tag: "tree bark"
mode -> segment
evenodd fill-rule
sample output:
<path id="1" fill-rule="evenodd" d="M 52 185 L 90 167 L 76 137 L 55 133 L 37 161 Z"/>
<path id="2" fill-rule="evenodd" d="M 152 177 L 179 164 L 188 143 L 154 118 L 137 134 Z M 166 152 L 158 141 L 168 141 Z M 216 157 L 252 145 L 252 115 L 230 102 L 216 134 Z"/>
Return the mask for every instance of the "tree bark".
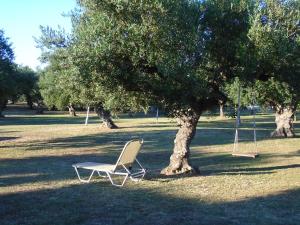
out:
<path id="1" fill-rule="evenodd" d="M 200 113 L 190 112 L 189 111 L 188 115 L 184 115 L 177 118 L 177 122 L 179 126 L 179 129 L 177 133 L 175 138 L 174 143 L 173 153 L 170 158 L 170 163 L 168 167 L 164 168 L 161 172 L 161 174 L 170 175 L 180 174 L 187 173 L 192 173 L 197 171 L 191 166 L 189 162 L 190 150 L 190 144 L 195 135 L 196 131 L 197 124 L 200 117 Z"/>
<path id="2" fill-rule="evenodd" d="M 69 112 L 69 115 L 75 117 L 76 115 L 77 117 L 76 112 L 72 104 L 69 104 L 68 108 Z"/>
<path id="3" fill-rule="evenodd" d="M 290 137 L 295 137 L 294 129 L 293 124 L 293 116 L 295 111 L 289 108 L 285 108 L 276 111 L 275 118 L 276 126 L 277 126 L 276 130 L 271 133 L 271 137 L 285 137 L 283 138 Z"/>
<path id="4" fill-rule="evenodd" d="M 102 121 L 102 127 L 108 128 L 110 129 L 114 129 L 118 128 L 112 120 L 111 117 L 110 111 L 104 109 L 104 108 L 101 103 L 100 105 L 95 106 L 95 110 L 100 119 L 102 119 L 103 123 Z"/>
<path id="5" fill-rule="evenodd" d="M 29 107 L 29 109 L 33 110 L 33 104 L 32 97 L 30 95 L 26 94 L 25 96 L 26 98 L 27 104 Z"/>
<path id="6" fill-rule="evenodd" d="M 36 114 L 43 114 L 44 113 L 44 109 L 43 104 L 41 101 L 38 101 L 34 103 L 34 105 L 36 109 Z"/>
<path id="7" fill-rule="evenodd" d="M 0 118 L 3 118 L 4 116 L 2 113 L 4 109 L 5 109 L 7 104 L 7 100 L 5 99 L 0 99 Z"/>

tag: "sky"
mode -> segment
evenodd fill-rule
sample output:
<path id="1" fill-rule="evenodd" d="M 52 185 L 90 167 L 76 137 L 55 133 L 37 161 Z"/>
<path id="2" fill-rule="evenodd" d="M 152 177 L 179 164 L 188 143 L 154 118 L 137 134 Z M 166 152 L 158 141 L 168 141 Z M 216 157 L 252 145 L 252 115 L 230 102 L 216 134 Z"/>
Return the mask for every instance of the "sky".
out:
<path id="1" fill-rule="evenodd" d="M 67 14 L 76 7 L 76 0 L 0 0 L 0 29 L 4 30 L 5 37 L 8 37 L 14 51 L 15 59 L 15 63 L 26 66 L 28 66 L 35 70 L 41 65 L 38 59 L 40 55 L 40 51 L 37 47 L 33 37 L 40 37 L 41 34 L 39 26 L 49 26 L 56 29 L 59 25 L 67 31 L 70 31 L 71 27 L 71 21 L 69 17 L 65 17 L 61 14 Z"/>

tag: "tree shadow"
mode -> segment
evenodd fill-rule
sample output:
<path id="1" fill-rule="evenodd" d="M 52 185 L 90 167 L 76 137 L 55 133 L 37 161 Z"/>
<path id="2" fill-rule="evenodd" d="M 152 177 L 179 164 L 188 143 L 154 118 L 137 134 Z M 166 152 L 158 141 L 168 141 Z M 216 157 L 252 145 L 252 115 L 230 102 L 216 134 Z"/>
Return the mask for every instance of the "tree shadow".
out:
<path id="1" fill-rule="evenodd" d="M 132 127 L 137 128 L 160 128 L 164 127 L 165 128 L 169 128 L 178 129 L 178 127 L 175 123 L 169 122 L 161 122 L 157 123 L 153 122 L 154 123 L 144 123 L 140 125 L 128 126 L 121 126 L 120 124 L 119 128 L 121 129 L 134 128 Z"/>
<path id="2" fill-rule="evenodd" d="M 20 159 L 6 158 L 0 159 L 0 179 L 1 177 L 0 187 L 3 187 L 40 181 L 56 181 L 76 178 L 76 176 L 71 164 L 82 162 L 88 161 L 115 164 L 125 142 L 120 141 L 114 145 L 103 146 L 101 151 L 87 150 L 81 151 L 77 151 L 67 154 L 59 155 L 41 156 L 29 157 Z M 151 180 L 173 180 L 185 177 L 223 175 L 239 175 L 243 174 L 247 175 L 266 174 L 278 172 L 279 170 L 300 167 L 300 164 L 294 164 L 282 166 L 281 165 L 269 167 L 264 165 L 271 160 L 273 160 L 277 157 L 282 157 L 282 155 L 277 155 L 265 154 L 255 160 L 241 157 L 233 157 L 229 154 L 225 154 L 195 153 L 191 158 L 191 164 L 201 172 L 199 174 L 172 176 L 167 177 L 160 175 L 160 170 L 168 164 L 170 152 L 154 147 L 157 143 L 146 143 L 142 151 L 137 157 L 142 164 L 147 170 L 147 174 L 146 179 Z M 295 156 L 290 153 L 288 157 L 297 157 L 300 155 L 295 152 Z"/>
<path id="3" fill-rule="evenodd" d="M 23 116 L 19 116 L 5 117 L 4 119 L 0 120 L 0 125 L 6 126 L 10 126 L 23 125 L 21 126 L 28 125 L 62 125 L 67 124 L 65 125 L 71 124 L 69 125 L 80 124 L 84 124 L 86 118 L 77 116 L 77 117 L 60 116 L 56 116 L 54 117 L 50 115 L 45 115 L 27 116 L 21 115 Z M 99 118 L 95 117 L 90 117 L 89 120 L 89 124 L 94 124 L 99 123 L 100 125 L 100 121 Z"/>
<path id="4" fill-rule="evenodd" d="M 19 138 L 21 137 L 0 137 L 0 142 L 3 141 L 9 141 L 14 140 Z"/>
<path id="5" fill-rule="evenodd" d="M 183 196 L 168 195 L 166 191 L 152 187 L 145 187 L 142 183 L 135 186 L 130 185 L 127 187 L 120 188 L 112 187 L 108 182 L 99 182 L 88 184 L 74 184 L 54 189 L 39 190 L 0 195 L 0 216 L 2 225 L 13 225 L 17 224 L 30 225 L 48 224 L 55 225 L 71 224 L 86 225 L 102 224 L 115 225 L 124 224 L 141 225 L 161 225 L 165 224 L 174 225 L 209 225 L 213 224 L 217 225 L 230 224 L 237 225 L 252 224 L 295 225 L 300 223 L 299 207 L 300 195 L 300 189 L 289 190 L 267 196 L 253 197 L 235 201 L 212 201 L 204 195 L 198 195 L 198 198 L 187 198 Z M 167 184 L 173 189 L 172 184 Z M 184 182 L 180 185 L 186 186 Z M 191 188 L 187 186 L 187 191 Z"/>
<path id="6" fill-rule="evenodd" d="M 277 172 L 279 170 L 283 170 L 293 168 L 300 168 L 300 164 L 291 164 L 289 165 L 281 166 L 261 167 L 252 167 L 244 168 L 224 169 L 220 169 L 208 170 L 204 170 L 202 174 L 205 176 L 225 175 L 250 175 L 265 174 L 269 174 Z"/>
<path id="7" fill-rule="evenodd" d="M 10 133 L 16 133 L 20 131 L 6 131 L 8 130 L 2 131 L 0 129 L 0 134 L 3 133 L 7 134 Z"/>
<path id="8" fill-rule="evenodd" d="M 154 125 L 153 129 L 144 131 L 131 131 L 119 129 L 112 132 L 102 133 L 90 135 L 85 135 L 62 138 L 57 138 L 47 141 L 42 141 L 33 143 L 29 142 L 19 143 L 12 147 L 22 147 L 29 150 L 39 150 L 47 148 L 54 150 L 60 148 L 74 148 L 97 147 L 103 144 L 113 143 L 114 144 L 119 143 L 123 143 L 131 139 L 136 138 L 143 138 L 146 142 L 157 143 L 154 147 L 154 149 L 173 149 L 173 141 L 178 129 L 177 127 L 170 127 L 166 130 L 154 129 L 156 128 Z M 192 142 L 192 146 L 201 146 L 220 145 L 233 143 L 234 135 L 234 129 L 219 128 L 215 129 L 207 128 L 198 128 L 196 135 Z M 251 131 L 246 131 L 242 134 L 250 141 L 252 135 Z M 258 141 L 264 139 L 264 135 L 257 135 Z M 8 145 L 2 145 L 0 148 L 9 148 L 13 146 Z"/>

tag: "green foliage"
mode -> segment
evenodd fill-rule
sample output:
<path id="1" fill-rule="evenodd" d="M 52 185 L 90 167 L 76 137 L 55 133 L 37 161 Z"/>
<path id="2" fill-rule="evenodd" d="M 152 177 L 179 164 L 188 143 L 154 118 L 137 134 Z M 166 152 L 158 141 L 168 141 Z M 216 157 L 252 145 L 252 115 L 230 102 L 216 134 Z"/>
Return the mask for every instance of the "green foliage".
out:
<path id="1" fill-rule="evenodd" d="M 23 94 L 25 98 L 25 99 L 30 107 L 32 108 L 34 102 L 37 102 L 41 100 L 41 96 L 39 92 L 38 83 L 38 77 L 36 73 L 31 69 L 29 67 L 19 66 L 15 66 L 15 73 L 16 91 L 14 94 L 14 98 L 15 100 L 19 99 Z"/>
<path id="2" fill-rule="evenodd" d="M 284 108 L 289 108 L 296 109 L 299 101 L 299 94 L 286 83 L 277 81 L 273 77 L 265 81 L 257 80 L 256 79 L 255 83 L 248 83 L 242 82 L 237 79 L 232 83 L 226 85 L 226 91 L 229 102 L 227 103 L 237 106 L 238 104 L 238 88 L 240 85 L 240 98 L 241 106 L 244 107 L 257 104 L 263 107 L 271 107 L 276 110 L 281 110 Z"/>
<path id="3" fill-rule="evenodd" d="M 272 107 L 277 110 L 282 109 L 287 107 L 296 108 L 299 97 L 299 95 L 296 91 L 291 88 L 291 86 L 286 83 L 277 81 L 273 78 L 270 79 L 266 81 L 257 81 L 256 84 L 257 101 L 261 104 L 268 105 Z"/>
<path id="4" fill-rule="evenodd" d="M 67 47 L 70 40 L 64 29 L 60 27 L 56 30 L 48 26 L 40 26 L 41 36 L 38 38 L 34 38 L 36 43 L 36 47 L 41 49 L 42 53 L 40 57 L 40 61 L 44 63 L 47 63 L 50 59 L 51 55 L 58 49 L 66 48 Z"/>
<path id="5" fill-rule="evenodd" d="M 241 96 L 241 102 L 243 106 L 251 104 L 252 100 L 248 97 L 252 95 L 261 106 L 271 106 L 275 109 L 281 109 L 285 107 L 296 108 L 300 98 L 300 84 L 299 67 L 300 63 L 299 52 L 300 52 L 299 45 L 300 44 L 299 31 L 300 6 L 299 1 L 290 0 L 286 1 L 270 0 L 257 2 L 251 15 L 251 26 L 248 33 L 249 41 L 249 55 L 251 56 L 247 63 L 248 70 L 255 74 L 258 80 L 251 82 L 236 81 L 226 86 L 226 91 L 229 98 L 235 104 L 237 104 L 237 88 L 239 83 L 242 87 Z"/>
<path id="6" fill-rule="evenodd" d="M 81 107 L 103 105 L 105 108 L 115 112 L 134 109 L 126 99 L 127 94 L 123 90 L 119 89 L 112 93 L 107 90 L 96 82 L 97 77 L 85 77 L 81 75 L 84 72 L 79 71 L 78 67 L 72 62 L 70 56 L 74 49 L 66 34 L 62 31 L 53 29 L 48 27 L 41 27 L 42 36 L 36 40 L 43 53 L 42 56 L 42 61 L 48 62 L 48 66 L 41 72 L 39 85 L 45 104 L 50 108 L 55 107 L 61 110 L 66 108 L 70 104 Z"/>
<path id="7" fill-rule="evenodd" d="M 5 31 L 0 30 L 0 102 L 1 104 L 5 101 L 12 95 L 14 94 L 15 90 L 15 82 L 13 76 L 14 76 L 13 65 L 13 61 L 14 57 L 12 47 L 11 49 L 11 45 L 8 41 L 8 38 L 5 37 L 4 32 Z"/>
<path id="8" fill-rule="evenodd" d="M 299 54 L 299 26 L 300 8 L 299 1 L 260 1 L 256 6 L 251 18 L 251 27 L 248 34 L 250 42 L 250 47 L 249 51 L 251 58 L 249 65 L 251 69 L 256 75 L 258 79 L 254 84 L 240 84 L 244 87 L 241 96 L 242 104 L 252 104 L 245 97 L 252 93 L 259 104 L 263 106 L 271 106 L 277 110 L 281 110 L 286 107 L 291 108 L 295 110 L 300 98 L 300 92 L 299 85 L 300 81 L 299 70 L 300 61 Z M 228 94 L 233 99 L 237 99 L 236 90 Z"/>
<path id="9" fill-rule="evenodd" d="M 21 96 L 25 96 L 25 98 L 29 106 L 32 107 L 33 103 L 41 99 L 37 84 L 38 78 L 33 70 L 28 67 L 19 66 L 13 63 L 14 55 L 13 57 L 13 52 L 7 38 L 4 37 L 4 32 L 0 29 L 0 101 L 2 106 L 9 99 L 14 100 L 18 100 Z"/>
<path id="10" fill-rule="evenodd" d="M 54 106 L 61 110 L 66 108 L 70 104 L 78 104 L 77 93 L 80 87 L 76 85 L 81 82 L 75 79 L 78 78 L 72 74 L 69 70 L 63 68 L 59 63 L 64 61 L 57 60 L 57 64 L 52 64 L 44 69 L 40 74 L 39 87 L 45 104 L 50 108 Z M 52 62 L 53 63 L 54 59 Z"/>
<path id="11" fill-rule="evenodd" d="M 250 105 L 254 105 L 258 103 L 257 101 L 257 97 L 258 91 L 256 85 L 252 83 L 246 82 L 244 82 L 237 78 L 235 78 L 232 83 L 227 83 L 225 87 L 225 91 L 228 99 L 228 103 L 227 104 L 236 106 L 238 105 L 239 91 L 240 88 L 240 104 L 242 107 L 246 107 Z"/>
<path id="12" fill-rule="evenodd" d="M 67 35 L 64 30 L 61 29 L 55 30 L 49 27 L 45 27 L 41 26 L 41 35 L 39 38 L 35 38 L 38 47 L 42 50 L 41 61 L 49 64 L 45 68 L 39 72 L 40 74 L 39 87 L 45 104 L 50 108 L 55 107 L 61 110 L 66 108 L 70 104 L 79 105 L 78 94 L 77 94 L 80 90 L 80 82 L 76 68 L 73 68 L 68 60 L 68 52 L 66 48 L 69 44 L 69 40 Z"/>
<path id="13" fill-rule="evenodd" d="M 248 35 L 255 50 L 255 55 L 253 55 L 253 60 L 255 60 L 257 65 L 256 70 L 258 77 L 268 77 L 266 78 L 274 77 L 279 81 L 285 81 L 295 89 L 300 90 L 299 73 L 300 57 L 299 59 L 300 45 L 299 29 L 300 7 L 300 2 L 296 0 L 278 1 L 280 0 L 265 0 L 259 2 L 256 6 L 251 22 L 252 24 Z"/>
<path id="14" fill-rule="evenodd" d="M 134 102 L 144 98 L 148 104 L 160 104 L 170 112 L 186 110 L 191 108 L 196 111 L 200 112 L 213 106 L 218 103 L 218 99 L 224 97 L 220 88 L 225 82 L 235 76 L 240 76 L 241 73 L 236 73 L 241 67 L 239 58 L 242 42 L 246 37 L 248 25 L 246 1 L 207 1 L 203 2 L 183 0 L 171 1 L 103 1 L 81 0 L 80 5 L 82 12 L 78 17 L 78 22 L 74 28 L 74 44 L 71 56 L 74 63 L 79 69 L 82 76 L 93 80 L 113 93 L 120 89 L 125 90 Z M 224 23 L 228 28 L 224 30 Z"/>
<path id="15" fill-rule="evenodd" d="M 286 104 L 293 99 L 296 103 L 299 95 L 299 68 L 299 2 L 291 0 L 287 1 L 267 0 L 258 2 L 243 0 L 219 1 L 215 0 L 199 1 L 179 0 L 133 1 L 105 0 L 101 1 L 89 0 L 80 0 L 79 10 L 73 14 L 73 31 L 69 36 L 62 30 L 54 30 L 48 27 L 41 27 L 42 37 L 36 41 L 43 50 L 43 57 L 49 64 L 42 77 L 41 86 L 43 95 L 48 105 L 55 105 L 60 108 L 71 103 L 81 105 L 94 105 L 101 104 L 113 111 L 122 111 L 145 108 L 150 105 L 160 105 L 170 112 L 185 112 L 189 109 L 201 112 L 214 106 L 220 101 L 230 97 L 233 104 L 237 104 L 237 84 L 242 85 L 241 100 L 243 106 L 253 104 L 254 99 L 264 105 L 273 103 Z M 253 81 L 255 77 L 263 81 Z M 274 87 L 281 88 L 274 91 Z"/>

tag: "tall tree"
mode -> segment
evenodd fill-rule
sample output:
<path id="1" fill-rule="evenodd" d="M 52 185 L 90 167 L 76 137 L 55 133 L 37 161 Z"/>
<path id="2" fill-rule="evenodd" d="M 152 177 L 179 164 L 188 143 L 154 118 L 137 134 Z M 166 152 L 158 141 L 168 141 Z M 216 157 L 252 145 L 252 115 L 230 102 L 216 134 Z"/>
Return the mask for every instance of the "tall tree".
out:
<path id="1" fill-rule="evenodd" d="M 78 67 L 70 60 L 74 50 L 71 39 L 65 34 L 63 30 L 57 30 L 47 27 L 41 27 L 42 35 L 37 41 L 39 47 L 43 50 L 42 61 L 47 62 L 48 66 L 42 71 L 40 83 L 41 92 L 44 98 L 45 103 L 50 107 L 55 106 L 61 110 L 67 106 L 71 115 L 75 115 L 74 106 L 78 106 L 82 107 L 89 106 L 94 108 L 96 113 L 102 121 L 102 126 L 113 129 L 118 127 L 113 121 L 111 116 L 111 112 L 117 112 L 122 110 L 121 105 L 124 107 L 129 107 L 131 103 L 126 101 L 126 94 L 120 92 L 120 90 L 113 93 L 108 92 L 107 90 L 92 79 L 81 75 L 81 73 L 86 73 L 83 70 L 79 71 Z M 119 102 L 118 107 L 112 103 L 112 99 Z"/>
<path id="2" fill-rule="evenodd" d="M 2 112 L 6 105 L 9 98 L 10 97 L 14 94 L 15 90 L 15 84 L 13 76 L 14 76 L 13 63 L 14 56 L 13 51 L 11 47 L 11 45 L 8 41 L 8 38 L 5 37 L 4 32 L 3 30 L 0 30 L 0 117 L 3 117 Z"/>
<path id="3" fill-rule="evenodd" d="M 15 69 L 16 73 L 15 74 L 16 90 L 17 88 L 16 94 L 15 92 L 17 98 L 23 95 L 30 109 L 33 109 L 34 103 L 38 101 L 40 99 L 38 87 L 37 85 L 38 79 L 37 75 L 33 70 L 26 66 L 17 66 L 16 64 Z"/>
<path id="4" fill-rule="evenodd" d="M 40 76 L 39 86 L 45 103 L 49 108 L 55 107 L 61 110 L 68 108 L 70 116 L 76 116 L 75 105 L 79 103 L 76 97 L 76 92 L 78 91 L 77 86 L 75 81 L 76 77 L 71 75 L 73 73 L 72 69 L 68 69 L 68 63 L 67 59 L 68 57 L 66 49 L 70 43 L 70 39 L 64 30 L 59 27 L 57 30 L 55 30 L 47 26 L 46 27 L 40 26 L 41 33 L 40 37 L 35 39 L 37 45 L 42 51 L 40 58 L 41 62 L 48 63 L 44 70 L 40 71 L 41 75 Z"/>
<path id="5" fill-rule="evenodd" d="M 48 66 L 41 71 L 40 72 L 40 77 L 39 84 L 40 90 L 44 100 L 44 103 L 50 108 L 56 107 L 58 109 L 63 110 L 68 108 L 70 116 L 76 116 L 75 106 L 81 106 L 79 101 L 77 97 L 79 89 L 77 85 L 78 81 L 71 71 L 64 68 L 65 58 L 57 55 L 56 57 L 52 56 Z M 59 54 L 62 54 L 61 50 Z"/>
<path id="6" fill-rule="evenodd" d="M 271 133 L 271 137 L 294 137 L 295 135 L 293 123 L 294 115 L 296 111 L 297 105 L 299 102 L 299 93 L 295 92 L 287 83 L 275 81 L 274 78 L 272 78 L 266 81 L 256 81 L 257 95 L 257 99 L 260 103 L 271 107 L 275 111 L 275 115 L 276 129 Z"/>
<path id="7" fill-rule="evenodd" d="M 284 1 L 276 0 L 264 0 L 257 3 L 251 22 L 251 27 L 249 31 L 249 37 L 254 50 L 252 60 L 256 66 L 254 68 L 254 73 L 256 73 L 258 78 L 266 82 L 258 83 L 259 93 L 262 101 L 271 105 L 275 110 L 277 128 L 272 134 L 272 136 L 293 137 L 294 133 L 292 129 L 292 122 L 295 111 L 300 98 L 300 46 L 299 28 L 300 8 L 300 2 L 296 0 L 288 0 Z"/>
<path id="8" fill-rule="evenodd" d="M 168 175 L 194 171 L 189 161 L 190 149 L 190 144 L 195 134 L 198 120 L 203 111 L 217 105 L 219 100 L 225 98 L 221 88 L 225 82 L 235 76 L 241 76 L 240 56 L 245 53 L 240 50 L 245 40 L 247 40 L 248 20 L 247 1 L 219 1 L 215 0 L 205 1 L 176 0 L 134 1 L 104 0 L 100 1 L 90 0 L 79 1 L 82 12 L 79 18 L 79 22 L 75 28 L 75 50 L 72 55 L 74 63 L 82 70 L 89 71 L 85 75 L 97 78 L 97 82 L 114 92 L 119 86 L 132 96 L 140 96 L 153 103 L 163 105 L 170 115 L 176 117 L 179 127 L 174 143 L 173 153 L 170 158 L 170 164 L 161 172 Z"/>

